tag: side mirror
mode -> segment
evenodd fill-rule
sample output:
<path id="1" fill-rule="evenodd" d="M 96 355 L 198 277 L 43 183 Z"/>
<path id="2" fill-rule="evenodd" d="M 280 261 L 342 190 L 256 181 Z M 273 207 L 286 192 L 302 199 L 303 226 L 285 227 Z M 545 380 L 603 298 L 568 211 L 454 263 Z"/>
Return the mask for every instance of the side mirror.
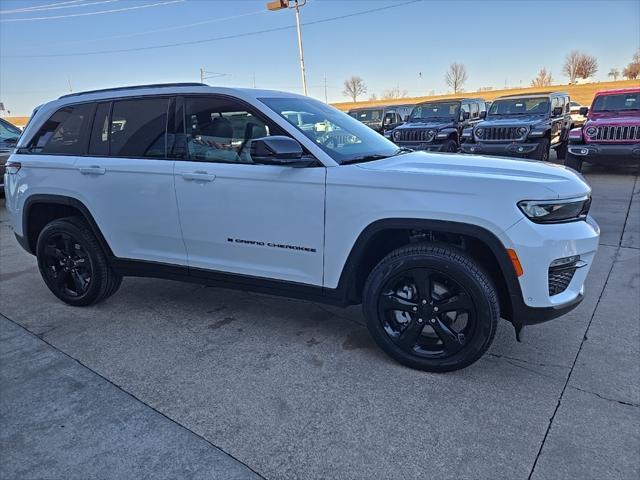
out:
<path id="1" fill-rule="evenodd" d="M 409 115 L 405 115 L 403 120 L 404 122 L 408 122 L 409 120 Z"/>
<path id="2" fill-rule="evenodd" d="M 579 110 L 579 114 L 582 116 L 587 116 L 589 109 L 588 107 L 581 107 Z"/>
<path id="3" fill-rule="evenodd" d="M 485 119 L 487 115 L 487 112 L 485 111 L 481 111 L 479 117 L 481 119 Z"/>
<path id="4" fill-rule="evenodd" d="M 466 111 L 463 111 L 462 114 L 462 120 L 469 120 L 470 118 L 470 112 Z"/>
<path id="5" fill-rule="evenodd" d="M 281 165 L 294 164 L 301 161 L 303 153 L 301 145 L 295 140 L 289 137 L 283 136 L 269 136 L 251 140 L 250 152 L 251 158 L 255 163 Z"/>
<path id="6" fill-rule="evenodd" d="M 552 112 L 552 115 L 555 117 L 561 116 L 563 113 L 563 107 L 555 107 Z"/>

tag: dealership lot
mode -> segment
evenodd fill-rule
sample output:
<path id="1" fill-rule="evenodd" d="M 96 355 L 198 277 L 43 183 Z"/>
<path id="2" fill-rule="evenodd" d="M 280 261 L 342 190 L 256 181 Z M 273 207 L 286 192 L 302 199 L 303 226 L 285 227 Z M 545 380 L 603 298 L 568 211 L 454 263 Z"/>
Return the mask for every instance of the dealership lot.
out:
<path id="1" fill-rule="evenodd" d="M 443 375 L 412 371 L 395 363 L 375 347 L 366 330 L 359 306 L 345 310 L 312 303 L 161 280 L 128 278 L 117 295 L 96 307 L 81 309 L 66 306 L 53 297 L 40 279 L 35 260 L 18 246 L 9 228 L 4 205 L 0 211 L 1 441 L 0 478 L 101 478 L 126 475 L 142 478 L 259 478 L 276 479 L 309 478 L 637 478 L 640 473 L 640 362 L 640 183 L 637 169 L 604 170 L 586 167 L 586 177 L 594 188 L 592 213 L 602 227 L 601 248 L 587 282 L 587 297 L 577 309 L 557 320 L 526 330 L 524 344 L 515 343 L 512 327 L 503 321 L 489 354 L 465 370 Z"/>

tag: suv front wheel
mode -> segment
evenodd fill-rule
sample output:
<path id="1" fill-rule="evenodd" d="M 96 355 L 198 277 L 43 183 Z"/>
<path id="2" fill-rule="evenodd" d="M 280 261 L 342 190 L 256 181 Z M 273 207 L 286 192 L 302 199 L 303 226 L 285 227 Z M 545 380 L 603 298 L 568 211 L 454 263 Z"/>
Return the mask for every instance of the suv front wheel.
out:
<path id="1" fill-rule="evenodd" d="M 47 286 L 53 294 L 66 303 L 73 306 L 86 306 L 102 301 L 116 292 L 122 281 L 122 277 L 114 272 L 108 264 L 105 254 L 96 238 L 84 221 L 75 217 L 69 217 L 52 221 L 43 228 L 37 240 L 36 252 L 39 270 Z"/>
<path id="2" fill-rule="evenodd" d="M 537 141 L 538 145 L 532 157 L 534 159 L 542 161 L 548 161 L 550 154 L 550 143 L 548 139 L 544 138 Z"/>
<path id="3" fill-rule="evenodd" d="M 415 244 L 397 249 L 384 258 L 372 271 L 366 283 L 363 296 L 363 307 L 368 328 L 375 341 L 389 355 L 406 366 L 432 372 L 444 372 L 464 368 L 479 359 L 489 347 L 495 335 L 499 313 L 497 293 L 489 278 L 470 256 L 462 251 L 445 245 Z"/>

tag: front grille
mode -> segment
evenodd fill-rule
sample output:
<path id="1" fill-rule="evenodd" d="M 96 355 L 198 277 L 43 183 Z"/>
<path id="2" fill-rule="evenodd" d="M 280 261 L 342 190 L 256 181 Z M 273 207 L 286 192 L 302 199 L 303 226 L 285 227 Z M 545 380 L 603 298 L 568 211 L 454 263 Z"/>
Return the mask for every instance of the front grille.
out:
<path id="1" fill-rule="evenodd" d="M 517 130 L 522 127 L 483 127 L 484 132 L 481 140 L 490 141 L 507 141 L 522 140 L 524 136 L 519 134 Z"/>
<path id="2" fill-rule="evenodd" d="M 640 125 L 633 125 L 629 126 L 601 126 L 597 127 L 597 136 L 590 138 L 595 141 L 612 142 L 619 142 L 640 140 Z"/>
<path id="3" fill-rule="evenodd" d="M 548 273 L 548 283 L 549 295 L 552 296 L 559 294 L 565 291 L 569 285 L 575 273 L 577 267 L 575 263 L 556 267 L 550 267 Z"/>
<path id="4" fill-rule="evenodd" d="M 420 129 L 400 129 L 399 132 L 400 132 L 399 137 L 393 139 L 402 142 L 430 142 L 435 136 L 433 133 L 429 134 L 430 130 Z"/>

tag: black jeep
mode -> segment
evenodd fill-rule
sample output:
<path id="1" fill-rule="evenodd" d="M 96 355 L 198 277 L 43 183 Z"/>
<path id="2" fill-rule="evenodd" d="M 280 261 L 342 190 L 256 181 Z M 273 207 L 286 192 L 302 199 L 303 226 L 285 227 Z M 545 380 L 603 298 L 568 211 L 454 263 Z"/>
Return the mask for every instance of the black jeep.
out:
<path id="1" fill-rule="evenodd" d="M 349 115 L 355 118 L 376 131 L 389 137 L 389 132 L 406 121 L 414 105 L 384 105 L 386 106 L 368 107 L 359 108 L 348 111 Z"/>
<path id="2" fill-rule="evenodd" d="M 471 127 L 483 119 L 486 114 L 485 100 L 476 98 L 472 99 L 462 98 L 464 99 L 450 99 L 426 102 L 416 105 L 412 111 L 407 122 L 393 130 L 391 138 L 398 146 L 419 150 L 450 152 L 456 152 L 460 145 L 461 134 L 464 128 Z"/>
<path id="3" fill-rule="evenodd" d="M 570 99 L 568 93 L 556 92 L 547 92 L 524 95 L 514 95 L 500 97 L 494 100 L 488 112 L 486 119 L 475 126 L 465 129 L 460 150 L 465 153 L 523 157 L 545 161 L 549 159 L 550 148 L 556 149 L 558 158 L 564 158 L 566 153 L 568 134 L 572 124 Z"/>

